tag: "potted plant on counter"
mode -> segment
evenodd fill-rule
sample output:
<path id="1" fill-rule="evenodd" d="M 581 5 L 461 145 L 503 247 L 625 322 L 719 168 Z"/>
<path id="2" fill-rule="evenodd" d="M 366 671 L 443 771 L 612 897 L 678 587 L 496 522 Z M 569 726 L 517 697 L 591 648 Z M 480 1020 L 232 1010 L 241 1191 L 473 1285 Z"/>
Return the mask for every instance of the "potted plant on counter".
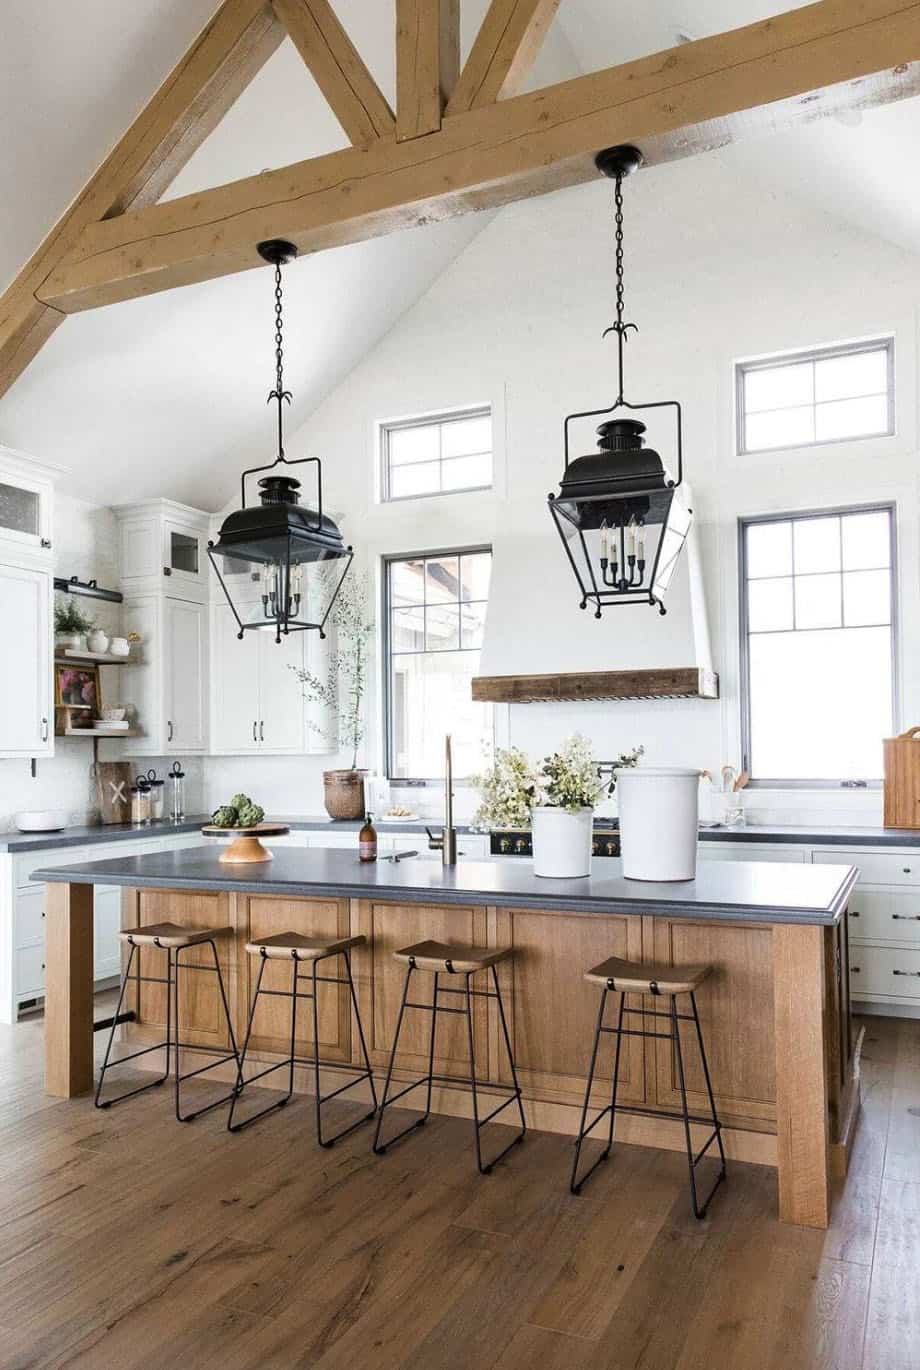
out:
<path id="1" fill-rule="evenodd" d="M 470 783 L 480 790 L 480 805 L 474 817 L 475 825 L 486 828 L 526 828 L 530 826 L 532 809 L 539 786 L 539 775 L 524 753 L 516 747 L 496 750 L 493 765 L 488 772 L 472 778 Z"/>
<path id="2" fill-rule="evenodd" d="M 368 683 L 368 646 L 375 627 L 368 608 L 369 596 L 367 576 L 353 573 L 346 577 L 331 612 L 334 645 L 329 652 L 325 679 L 306 669 L 291 667 L 300 682 L 304 700 L 321 704 L 331 720 L 326 726 L 309 719 L 307 724 L 332 744 L 351 754 L 348 768 L 324 771 L 324 805 L 332 819 L 356 819 L 365 815 L 364 770 L 357 768 L 358 753 L 365 734 L 364 702 Z"/>

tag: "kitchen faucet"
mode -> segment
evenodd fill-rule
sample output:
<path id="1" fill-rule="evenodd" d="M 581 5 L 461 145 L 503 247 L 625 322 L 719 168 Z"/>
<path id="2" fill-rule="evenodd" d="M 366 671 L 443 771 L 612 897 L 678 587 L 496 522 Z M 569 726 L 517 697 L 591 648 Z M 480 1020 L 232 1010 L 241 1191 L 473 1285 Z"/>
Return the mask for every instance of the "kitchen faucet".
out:
<path id="1" fill-rule="evenodd" d="M 445 741 L 445 822 L 440 836 L 434 835 L 426 825 L 430 849 L 435 851 L 440 850 L 442 855 L 442 865 L 447 866 L 456 866 L 458 857 L 457 844 L 457 831 L 453 824 L 453 791 L 451 735 L 447 734 Z"/>

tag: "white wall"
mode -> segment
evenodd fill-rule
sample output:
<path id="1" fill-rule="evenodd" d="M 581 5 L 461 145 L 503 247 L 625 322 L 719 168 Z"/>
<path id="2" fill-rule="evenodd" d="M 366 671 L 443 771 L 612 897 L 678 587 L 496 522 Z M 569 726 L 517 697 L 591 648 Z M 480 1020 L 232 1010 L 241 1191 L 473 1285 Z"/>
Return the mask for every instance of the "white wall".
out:
<path id="1" fill-rule="evenodd" d="M 766 196 L 711 155 L 645 171 L 627 186 L 627 316 L 641 326 L 628 345 L 627 395 L 640 399 L 677 397 L 684 405 L 685 447 L 703 558 L 721 702 L 513 706 L 500 721 L 500 735 L 538 754 L 577 727 L 589 735 L 603 756 L 643 742 L 649 761 L 690 763 L 711 769 L 739 759 L 736 521 L 739 515 L 887 498 L 897 500 L 901 564 L 901 722 L 920 719 L 920 609 L 918 583 L 916 458 L 918 262 L 915 256 L 789 199 Z M 566 413 L 611 402 L 615 392 L 613 345 L 599 336 L 612 317 L 612 208 L 610 187 L 601 183 L 516 205 L 502 212 L 288 443 L 289 455 L 322 454 L 328 502 L 343 513 L 343 531 L 373 568 L 382 554 L 491 542 L 496 555 L 489 629 L 548 670 L 571 670 L 591 633 L 612 667 L 646 664 L 671 629 L 653 610 L 609 611 L 599 625 L 582 613 L 544 502 L 562 470 L 561 424 Z M 775 455 L 738 457 L 733 438 L 733 363 L 736 358 L 889 332 L 896 335 L 898 428 L 896 437 Z M 487 401 L 494 407 L 496 491 L 381 506 L 376 500 L 376 424 L 385 419 Z M 309 760 L 208 763 L 209 793 L 228 788 L 243 773 L 279 807 L 317 807 L 323 762 Z M 879 795 L 759 793 L 748 800 L 768 817 L 793 819 L 816 806 L 841 821 L 878 821 Z M 375 699 L 367 763 L 380 766 L 380 732 Z M 637 637 L 646 639 L 646 661 L 634 661 Z"/>
<path id="2" fill-rule="evenodd" d="M 12 826 L 12 815 L 21 810 L 39 808 L 65 808 L 72 823 L 92 821 L 96 790 L 91 773 L 92 744 L 87 740 L 57 737 L 54 758 L 37 762 L 37 776 L 32 778 L 28 761 L 0 760 L 0 831 Z M 95 578 L 100 586 L 117 589 L 119 583 L 118 546 L 115 517 L 111 511 L 58 493 L 55 499 L 54 522 L 54 574 L 68 578 L 74 575 L 84 581 Z M 109 633 L 119 627 L 120 605 L 82 597 L 77 603 Z M 201 805 L 201 779 L 199 763 L 187 764 L 189 795 L 186 803 L 190 813 Z M 117 671 L 105 668 L 102 681 L 105 702 L 117 705 Z M 162 776 L 173 762 L 143 758 L 143 771 L 154 765 Z M 100 743 L 100 759 L 118 758 L 117 744 Z M 15 644 L 6 644 L 6 650 L 15 651 Z"/>

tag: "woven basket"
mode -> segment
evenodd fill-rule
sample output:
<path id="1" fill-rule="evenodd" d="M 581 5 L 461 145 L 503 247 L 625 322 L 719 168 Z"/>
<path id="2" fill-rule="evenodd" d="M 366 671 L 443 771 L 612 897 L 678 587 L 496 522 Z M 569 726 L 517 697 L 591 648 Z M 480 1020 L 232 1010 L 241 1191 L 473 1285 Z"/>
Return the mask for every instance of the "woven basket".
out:
<path id="1" fill-rule="evenodd" d="M 362 770 L 333 770 L 323 772 L 324 786 L 324 803 L 328 814 L 334 819 L 356 819 L 365 817 L 364 777 L 366 772 Z"/>

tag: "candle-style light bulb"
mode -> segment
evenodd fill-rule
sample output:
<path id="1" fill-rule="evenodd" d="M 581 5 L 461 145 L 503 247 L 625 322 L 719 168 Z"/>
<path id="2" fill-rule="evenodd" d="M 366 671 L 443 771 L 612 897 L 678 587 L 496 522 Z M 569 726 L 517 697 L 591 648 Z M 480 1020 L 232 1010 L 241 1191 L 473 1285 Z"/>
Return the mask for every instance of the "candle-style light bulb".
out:
<path id="1" fill-rule="evenodd" d="M 607 522 L 605 518 L 600 525 L 600 557 L 602 562 L 605 563 L 609 560 L 609 532 Z"/>

